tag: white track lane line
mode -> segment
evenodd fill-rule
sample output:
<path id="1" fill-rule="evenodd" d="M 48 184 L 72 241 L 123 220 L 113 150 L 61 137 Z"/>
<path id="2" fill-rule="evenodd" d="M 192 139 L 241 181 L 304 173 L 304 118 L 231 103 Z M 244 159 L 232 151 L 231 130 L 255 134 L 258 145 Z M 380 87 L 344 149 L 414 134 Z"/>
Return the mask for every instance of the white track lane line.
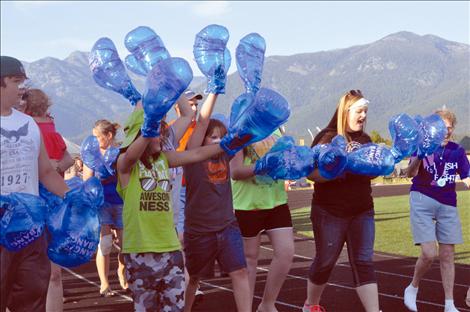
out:
<path id="1" fill-rule="evenodd" d="M 376 273 L 381 273 L 381 274 L 394 276 L 401 277 L 407 277 L 411 280 L 413 276 L 411 275 L 402 274 L 390 272 L 383 271 L 379 270 L 375 270 Z M 438 283 L 443 283 L 439 280 L 436 280 L 432 279 L 422 278 L 421 281 L 433 282 Z M 295 254 L 294 257 L 298 257 L 302 259 L 311 260 L 313 261 L 313 258 L 305 256 Z M 454 283 L 454 286 L 466 287 L 470 286 L 465 284 Z M 384 256 L 395 259 L 400 259 L 402 258 L 398 256 L 384 255 Z M 346 267 L 350 267 L 350 265 L 346 264 L 336 263 L 336 265 Z M 268 250 L 273 251 L 272 249 L 264 246 L 260 247 L 265 248 Z M 315 243 L 311 240 L 305 240 L 313 243 Z M 343 247 L 343 250 L 347 248 Z"/>
<path id="2" fill-rule="evenodd" d="M 64 270 L 65 270 L 77 278 L 87 282 L 88 283 L 97 287 L 98 288 L 100 288 L 100 285 L 94 282 L 79 274 L 75 272 L 70 269 L 63 267 L 61 268 Z M 126 295 L 121 294 L 117 292 L 114 293 L 130 302 L 134 301 L 132 299 L 132 298 Z"/>
<path id="3" fill-rule="evenodd" d="M 208 286 L 226 291 L 234 293 L 232 289 L 221 286 L 215 285 L 201 280 L 200 283 Z M 302 306 L 298 306 L 287 303 L 280 301 L 276 300 L 275 303 L 280 305 L 293 308 L 302 309 Z M 255 295 L 254 298 L 261 300 L 262 300 L 262 297 Z M 263 268 L 258 267 L 258 269 L 260 269 L 262 270 Z"/>
<path id="4" fill-rule="evenodd" d="M 351 290 L 355 290 L 355 288 L 353 287 L 348 286 L 339 284 L 331 283 L 327 283 L 327 284 L 332 286 Z M 390 298 L 403 300 L 403 297 L 395 295 L 392 295 L 378 292 L 380 296 L 382 296 Z M 422 300 L 417 300 L 418 303 L 422 303 L 424 304 L 431 305 L 439 307 L 444 307 L 444 305 L 426 301 Z M 299 276 L 288 274 L 287 276 L 291 278 L 304 280 L 307 281 L 307 278 Z M 294 254 L 294 257 L 298 257 L 302 259 L 314 260 L 310 257 L 308 257 L 300 255 Z M 257 267 L 259 270 L 267 272 L 270 270 L 261 267 Z M 462 311 L 468 311 L 470 312 L 470 309 L 463 308 L 459 308 L 461 312 Z M 273 251 L 273 249 L 263 246 L 260 247 L 262 248 L 271 251 Z M 348 265 L 335 264 L 338 265 L 349 267 Z M 388 274 L 393 275 L 389 273 L 387 273 L 389 272 L 384 272 L 384 274 Z M 467 285 L 461 285 L 467 287 L 469 286 Z M 402 276 L 402 275 L 401 275 L 397 274 L 395 275 Z M 410 277 L 405 275 L 404 275 L 403 276 L 408 277 Z M 435 281 L 433 280 L 428 280 L 431 281 Z"/>

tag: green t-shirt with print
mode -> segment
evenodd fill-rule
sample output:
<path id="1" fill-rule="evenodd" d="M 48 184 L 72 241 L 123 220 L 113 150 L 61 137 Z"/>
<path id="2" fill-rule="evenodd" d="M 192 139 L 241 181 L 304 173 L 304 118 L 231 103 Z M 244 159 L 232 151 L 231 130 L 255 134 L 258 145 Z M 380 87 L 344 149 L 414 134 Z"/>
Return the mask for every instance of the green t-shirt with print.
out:
<path id="1" fill-rule="evenodd" d="M 123 189 L 118 182 L 117 191 L 124 200 L 123 211 L 123 253 L 136 253 L 153 252 L 160 253 L 178 250 L 180 249 L 180 244 L 174 227 L 173 218 L 173 213 L 171 197 L 171 187 L 170 176 L 167 159 L 162 152 L 157 160 L 152 162 L 152 169 L 146 168 L 141 161 L 138 161 L 131 171 L 128 185 Z"/>
<path id="2" fill-rule="evenodd" d="M 273 209 L 277 206 L 282 205 L 287 203 L 287 195 L 284 184 L 284 180 L 273 181 L 268 178 L 266 179 L 260 179 L 255 176 L 244 180 L 232 180 L 233 205 L 235 210 Z M 244 160 L 243 161 L 244 165 L 249 165 L 253 164 L 261 157 L 269 151 L 281 134 L 279 130 L 278 130 L 272 134 L 272 135 L 261 141 L 248 146 L 245 150 Z"/>

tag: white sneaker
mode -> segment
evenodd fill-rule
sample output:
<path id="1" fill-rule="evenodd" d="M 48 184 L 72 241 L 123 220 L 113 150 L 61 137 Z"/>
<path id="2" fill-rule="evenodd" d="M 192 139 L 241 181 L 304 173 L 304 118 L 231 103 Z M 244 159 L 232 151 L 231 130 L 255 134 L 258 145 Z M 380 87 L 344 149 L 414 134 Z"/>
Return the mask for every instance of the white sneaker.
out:
<path id="1" fill-rule="evenodd" d="M 404 295 L 404 303 L 407 308 L 411 311 L 417 312 L 417 308 L 416 301 L 418 289 L 418 288 L 413 287 L 411 284 L 409 286 L 405 288 Z"/>
<path id="2" fill-rule="evenodd" d="M 459 312 L 459 310 L 457 310 L 455 306 L 450 306 L 452 307 L 446 307 L 444 310 L 444 312 Z"/>

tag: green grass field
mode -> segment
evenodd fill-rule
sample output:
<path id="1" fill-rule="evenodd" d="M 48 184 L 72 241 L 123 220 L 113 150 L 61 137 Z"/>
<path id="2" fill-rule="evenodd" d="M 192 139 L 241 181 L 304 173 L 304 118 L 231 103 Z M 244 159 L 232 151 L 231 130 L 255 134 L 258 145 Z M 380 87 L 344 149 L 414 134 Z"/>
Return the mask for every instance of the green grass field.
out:
<path id="1" fill-rule="evenodd" d="M 374 198 L 376 229 L 375 250 L 398 255 L 417 257 L 421 248 L 413 244 L 409 221 L 409 195 L 402 195 L 402 196 Z M 461 191 L 457 193 L 458 195 L 458 204 L 464 239 L 465 243 L 460 245 L 456 245 L 456 263 L 470 264 L 470 195 L 468 191 Z M 297 209 L 292 211 L 292 216 L 295 230 L 298 234 L 313 237 L 310 219 L 310 207 Z"/>

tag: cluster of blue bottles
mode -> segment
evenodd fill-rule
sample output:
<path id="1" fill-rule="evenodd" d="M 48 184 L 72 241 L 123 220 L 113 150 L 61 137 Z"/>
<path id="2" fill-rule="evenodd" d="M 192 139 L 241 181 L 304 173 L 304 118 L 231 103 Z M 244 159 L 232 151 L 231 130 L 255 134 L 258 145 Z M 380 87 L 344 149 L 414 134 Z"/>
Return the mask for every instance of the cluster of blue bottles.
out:
<path id="1" fill-rule="evenodd" d="M 42 235 L 44 230 L 47 210 L 46 202 L 38 196 L 25 193 L 15 193 L 17 192 L 6 195 L 0 195 L 0 244 L 10 251 L 16 252 L 22 249 L 32 243 Z"/>
<path id="2" fill-rule="evenodd" d="M 126 34 L 124 42 L 126 47 L 131 54 L 125 58 L 125 62 L 128 69 L 137 74 L 145 77 L 159 61 L 169 58 L 170 56 L 161 39 L 152 29 L 146 26 L 140 26 Z"/>
<path id="3" fill-rule="evenodd" d="M 249 34 L 242 39 L 237 50 L 237 66 L 240 75 L 245 85 L 246 92 L 237 97 L 231 107 L 230 122 L 228 133 L 222 140 L 220 144 L 227 154 L 233 155 L 243 147 L 262 140 L 272 133 L 284 123 L 285 123 L 290 115 L 290 108 L 286 99 L 278 93 L 270 89 L 264 88 L 259 88 L 261 79 L 264 57 L 265 43 L 263 38 L 257 34 Z M 261 47 L 255 53 L 254 46 Z"/>
<path id="4" fill-rule="evenodd" d="M 391 151 L 395 159 L 395 163 L 399 162 L 406 157 L 408 157 L 413 154 L 416 150 L 418 146 L 419 135 L 418 126 L 417 122 L 413 118 L 406 114 L 402 113 L 394 116 L 390 119 L 389 124 L 389 130 L 392 140 L 392 147 Z"/>
<path id="5" fill-rule="evenodd" d="M 246 91 L 249 93 L 255 93 L 260 89 L 265 55 L 266 45 L 264 38 L 256 33 L 250 33 L 241 39 L 236 49 L 236 61 L 238 72 L 245 86 Z"/>
<path id="6" fill-rule="evenodd" d="M 346 150 L 346 141 L 344 137 L 340 135 L 336 135 L 332 140 L 331 143 L 325 144 L 321 144 L 315 145 L 312 149 L 314 161 L 315 162 L 321 176 L 327 179 L 333 179 L 341 175 L 344 171 L 346 167 L 348 160 L 348 156 Z"/>
<path id="7" fill-rule="evenodd" d="M 278 139 L 269 152 L 256 161 L 254 172 L 257 175 L 267 175 L 274 180 L 295 180 L 309 175 L 314 170 L 315 166 L 313 152 L 311 149 L 305 146 L 296 146 L 293 138 L 289 136 L 285 136 Z"/>
<path id="8" fill-rule="evenodd" d="M 418 145 L 417 154 L 419 158 L 423 158 L 426 156 L 432 155 L 436 150 L 442 143 L 444 139 L 447 134 L 447 128 L 444 121 L 438 114 L 433 114 L 423 118 L 419 115 L 414 118 L 418 124 L 419 132 L 419 138 Z"/>
<path id="9" fill-rule="evenodd" d="M 80 148 L 80 152 L 81 158 L 84 164 L 91 169 L 96 173 L 98 178 L 106 178 L 115 174 L 115 163 L 119 155 L 119 149 L 116 147 L 109 147 L 106 151 L 104 155 L 101 154 L 99 144 L 97 138 L 92 135 L 86 138 L 82 143 Z"/>
<path id="10" fill-rule="evenodd" d="M 193 50 L 194 57 L 197 64 L 202 73 L 208 78 L 206 93 L 221 94 L 225 94 L 225 88 L 226 78 L 231 62 L 231 58 L 230 53 L 226 46 L 229 39 L 229 32 L 224 26 L 213 24 L 207 26 L 196 34 Z"/>
<path id="11" fill-rule="evenodd" d="M 96 250 L 98 245 L 100 228 L 98 214 L 98 208 L 102 206 L 103 202 L 103 189 L 100 182 L 97 178 L 93 177 L 82 184 L 66 193 L 65 198 L 55 205 L 49 207 L 46 224 L 51 237 L 48 246 L 48 256 L 56 264 L 67 267 L 74 267 L 89 262 Z M 46 197 L 55 196 L 47 192 L 40 195 Z"/>
<path id="12" fill-rule="evenodd" d="M 154 137 L 158 135 L 158 129 L 161 120 L 176 102 L 180 96 L 189 85 L 192 80 L 193 76 L 192 70 L 187 61 L 181 58 L 167 58 L 157 63 L 152 69 L 147 76 L 143 100 L 144 118 L 144 122 L 142 126 L 142 133 L 143 137 Z"/>
<path id="13" fill-rule="evenodd" d="M 131 104 L 134 105 L 141 99 L 141 96 L 132 83 L 120 58 L 114 44 L 110 39 L 105 37 L 106 38 L 100 38 L 93 46 L 89 56 L 89 66 L 92 72 L 93 77 L 96 83 L 102 87 L 116 92 L 128 99 Z"/>
<path id="14" fill-rule="evenodd" d="M 265 138 L 286 122 L 290 114 L 290 108 L 286 99 L 278 93 L 270 89 L 262 88 L 255 94 L 249 93 L 245 93 L 238 97 L 232 105 L 232 110 L 230 118 L 230 124 L 227 135 L 222 140 L 220 145 L 229 155 L 233 155 L 243 147 L 259 141 Z"/>
<path id="15" fill-rule="evenodd" d="M 368 143 L 370 144 L 365 144 L 348 154 L 348 159 L 346 169 L 350 173 L 371 176 L 389 175 L 393 172 L 395 164 L 395 158 L 390 149 L 383 145 Z"/>

